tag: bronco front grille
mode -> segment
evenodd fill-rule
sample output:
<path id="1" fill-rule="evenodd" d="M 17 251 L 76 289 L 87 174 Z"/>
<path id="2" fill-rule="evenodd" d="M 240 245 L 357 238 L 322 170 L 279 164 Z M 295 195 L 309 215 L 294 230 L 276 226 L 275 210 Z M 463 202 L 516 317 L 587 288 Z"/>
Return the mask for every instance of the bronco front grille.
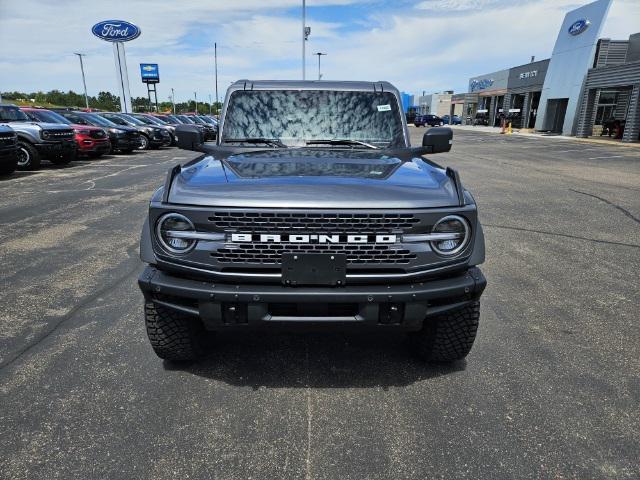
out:
<path id="1" fill-rule="evenodd" d="M 296 213 L 274 212 L 242 212 L 216 211 L 213 216 L 209 216 L 209 220 L 218 230 L 249 233 L 297 232 L 302 231 L 341 233 L 366 233 L 377 234 L 387 232 L 402 232 L 410 229 L 420 221 L 413 214 L 379 213 Z"/>
<path id="2" fill-rule="evenodd" d="M 278 244 L 257 243 L 253 244 L 241 244 L 227 245 L 210 254 L 220 263 L 229 264 L 251 263 L 256 264 L 281 264 L 282 253 L 313 253 L 346 254 L 348 264 L 406 264 L 416 258 L 416 254 L 408 250 L 395 245 L 362 244 L 358 245 L 346 244 L 300 244 L 284 243 Z"/>
<path id="3" fill-rule="evenodd" d="M 68 139 L 73 138 L 75 134 L 72 130 L 44 130 L 43 133 L 47 139 Z"/>

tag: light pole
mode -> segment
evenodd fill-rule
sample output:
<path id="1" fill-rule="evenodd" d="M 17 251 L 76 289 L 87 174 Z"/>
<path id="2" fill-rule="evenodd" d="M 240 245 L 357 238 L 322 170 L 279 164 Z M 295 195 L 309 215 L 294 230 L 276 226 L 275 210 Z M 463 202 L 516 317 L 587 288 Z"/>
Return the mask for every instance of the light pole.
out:
<path id="1" fill-rule="evenodd" d="M 82 57 L 87 55 L 86 54 L 79 53 L 73 53 L 77 55 L 80 61 L 81 70 L 83 82 L 84 90 L 84 94 L 85 98 L 86 108 L 89 109 L 89 105 L 87 91 L 85 76 L 83 65 L 83 61 Z"/>
<path id="2" fill-rule="evenodd" d="M 317 52 L 314 54 L 318 56 L 318 80 L 321 80 L 322 75 L 321 74 L 321 56 L 325 56 L 328 54 L 320 52 Z"/>
<path id="3" fill-rule="evenodd" d="M 171 93 L 172 107 L 173 113 L 175 116 L 176 111 L 175 106 L 175 100 L 174 89 L 172 86 L 171 91 L 172 95 Z"/>
<path id="4" fill-rule="evenodd" d="M 218 42 L 214 43 L 214 54 L 215 76 L 215 87 L 216 109 L 216 113 L 218 113 L 218 104 L 219 100 L 218 93 L 218 74 L 217 53 L 217 43 Z"/>
<path id="5" fill-rule="evenodd" d="M 193 113 L 197 114 L 198 111 L 197 106 L 197 94 L 198 93 L 194 92 L 195 106 L 195 112 Z"/>
<path id="6" fill-rule="evenodd" d="M 212 98 L 210 93 L 209 95 L 209 115 L 213 114 L 212 113 Z"/>
<path id="7" fill-rule="evenodd" d="M 306 42 L 311 32 L 311 28 L 306 26 L 306 0 L 302 0 L 302 79 L 305 81 L 306 77 Z"/>

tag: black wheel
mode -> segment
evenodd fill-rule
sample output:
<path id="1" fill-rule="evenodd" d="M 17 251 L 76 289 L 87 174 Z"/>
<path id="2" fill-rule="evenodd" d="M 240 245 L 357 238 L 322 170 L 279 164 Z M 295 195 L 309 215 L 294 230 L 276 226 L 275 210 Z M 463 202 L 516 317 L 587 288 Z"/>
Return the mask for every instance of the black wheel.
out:
<path id="1" fill-rule="evenodd" d="M 92 152 L 88 154 L 88 156 L 89 158 L 94 159 L 100 158 L 103 154 L 103 152 Z"/>
<path id="2" fill-rule="evenodd" d="M 200 320 L 157 305 L 152 302 L 145 302 L 145 319 L 147 334 L 152 347 L 157 356 L 163 359 L 179 362 L 184 361 L 194 361 L 201 357 L 204 352 L 204 342 L 205 332 Z"/>
<path id="3" fill-rule="evenodd" d="M 125 154 L 131 154 L 133 151 L 134 150 L 129 148 L 127 149 L 123 149 L 119 150 L 120 153 Z"/>
<path id="4" fill-rule="evenodd" d="M 476 336 L 480 314 L 480 301 L 475 301 L 467 306 L 431 319 L 426 319 L 422 330 L 411 333 L 411 339 L 416 353 L 426 361 L 435 362 L 451 362 L 462 359 L 467 356 L 473 345 Z"/>
<path id="5" fill-rule="evenodd" d="M 17 168 L 20 170 L 35 170 L 39 168 L 41 163 L 41 158 L 38 152 L 33 145 L 25 141 L 18 141 L 18 157 Z"/>
<path id="6" fill-rule="evenodd" d="M 142 134 L 140 136 L 140 145 L 138 148 L 138 149 L 143 150 L 147 150 L 149 149 L 150 143 L 149 139 L 146 135 Z"/>

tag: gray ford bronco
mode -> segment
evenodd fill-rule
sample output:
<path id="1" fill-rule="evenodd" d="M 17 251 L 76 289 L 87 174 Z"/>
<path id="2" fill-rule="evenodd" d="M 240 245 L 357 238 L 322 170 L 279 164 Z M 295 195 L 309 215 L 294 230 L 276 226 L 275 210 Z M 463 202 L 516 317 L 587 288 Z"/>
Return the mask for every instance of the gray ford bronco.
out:
<path id="1" fill-rule="evenodd" d="M 15 105 L 9 104 L 0 104 L 0 124 L 9 126 L 16 132 L 18 149 L 17 154 L 17 167 L 21 170 L 37 170 L 40 166 L 42 157 L 57 165 L 66 165 L 76 157 L 76 146 L 74 130 L 65 124 L 46 123 L 33 121 Z"/>
<path id="2" fill-rule="evenodd" d="M 475 202 L 454 169 L 442 167 L 423 156 L 451 150 L 452 130 L 438 127 L 426 130 L 421 147 L 411 147 L 397 89 L 387 82 L 241 81 L 232 84 L 226 95 L 216 144 L 205 143 L 200 129 L 186 125 L 176 127 L 178 146 L 202 153 L 189 163 L 171 168 L 163 186 L 153 194 L 141 239 L 141 259 L 148 265 L 138 280 L 144 296 L 146 328 L 151 345 L 160 358 L 176 361 L 198 359 L 205 351 L 206 331 L 295 328 L 401 330 L 409 333 L 416 352 L 427 361 L 447 362 L 465 358 L 473 345 L 479 321 L 480 297 L 487 283 L 478 267 L 485 259 L 484 239 Z"/>

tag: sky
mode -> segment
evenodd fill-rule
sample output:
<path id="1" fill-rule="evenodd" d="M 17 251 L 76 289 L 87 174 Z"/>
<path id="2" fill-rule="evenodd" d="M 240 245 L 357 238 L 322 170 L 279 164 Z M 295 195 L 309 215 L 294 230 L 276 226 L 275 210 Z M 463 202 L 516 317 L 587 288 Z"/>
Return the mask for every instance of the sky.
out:
<path id="1" fill-rule="evenodd" d="M 158 63 L 161 79 L 158 89 L 159 100 L 167 100 L 173 87 L 177 102 L 192 99 L 196 91 L 199 100 L 215 99 L 213 44 L 218 43 L 219 94 L 221 101 L 229 84 L 238 79 L 301 79 L 301 0 L 0 0 L 0 91 L 47 91 L 52 89 L 82 91 L 82 81 L 78 59 L 74 52 L 84 53 L 88 93 L 93 96 L 104 89 L 118 95 L 112 45 L 93 36 L 90 29 L 97 21 L 112 19 L 126 20 L 142 28 L 142 36 L 126 44 L 131 96 L 146 96 L 146 87 L 140 82 L 139 63 Z M 401 90 L 414 94 L 431 93 L 446 90 L 466 92 L 469 77 L 527 63 L 534 54 L 537 60 L 549 57 L 565 13 L 588 2 L 567 0 L 307 0 L 307 24 L 312 29 L 307 43 L 307 79 L 317 79 L 317 52 L 327 53 L 322 58 L 323 80 L 388 80 Z M 601 36 L 623 40 L 640 30 L 640 0 L 614 0 Z"/>

